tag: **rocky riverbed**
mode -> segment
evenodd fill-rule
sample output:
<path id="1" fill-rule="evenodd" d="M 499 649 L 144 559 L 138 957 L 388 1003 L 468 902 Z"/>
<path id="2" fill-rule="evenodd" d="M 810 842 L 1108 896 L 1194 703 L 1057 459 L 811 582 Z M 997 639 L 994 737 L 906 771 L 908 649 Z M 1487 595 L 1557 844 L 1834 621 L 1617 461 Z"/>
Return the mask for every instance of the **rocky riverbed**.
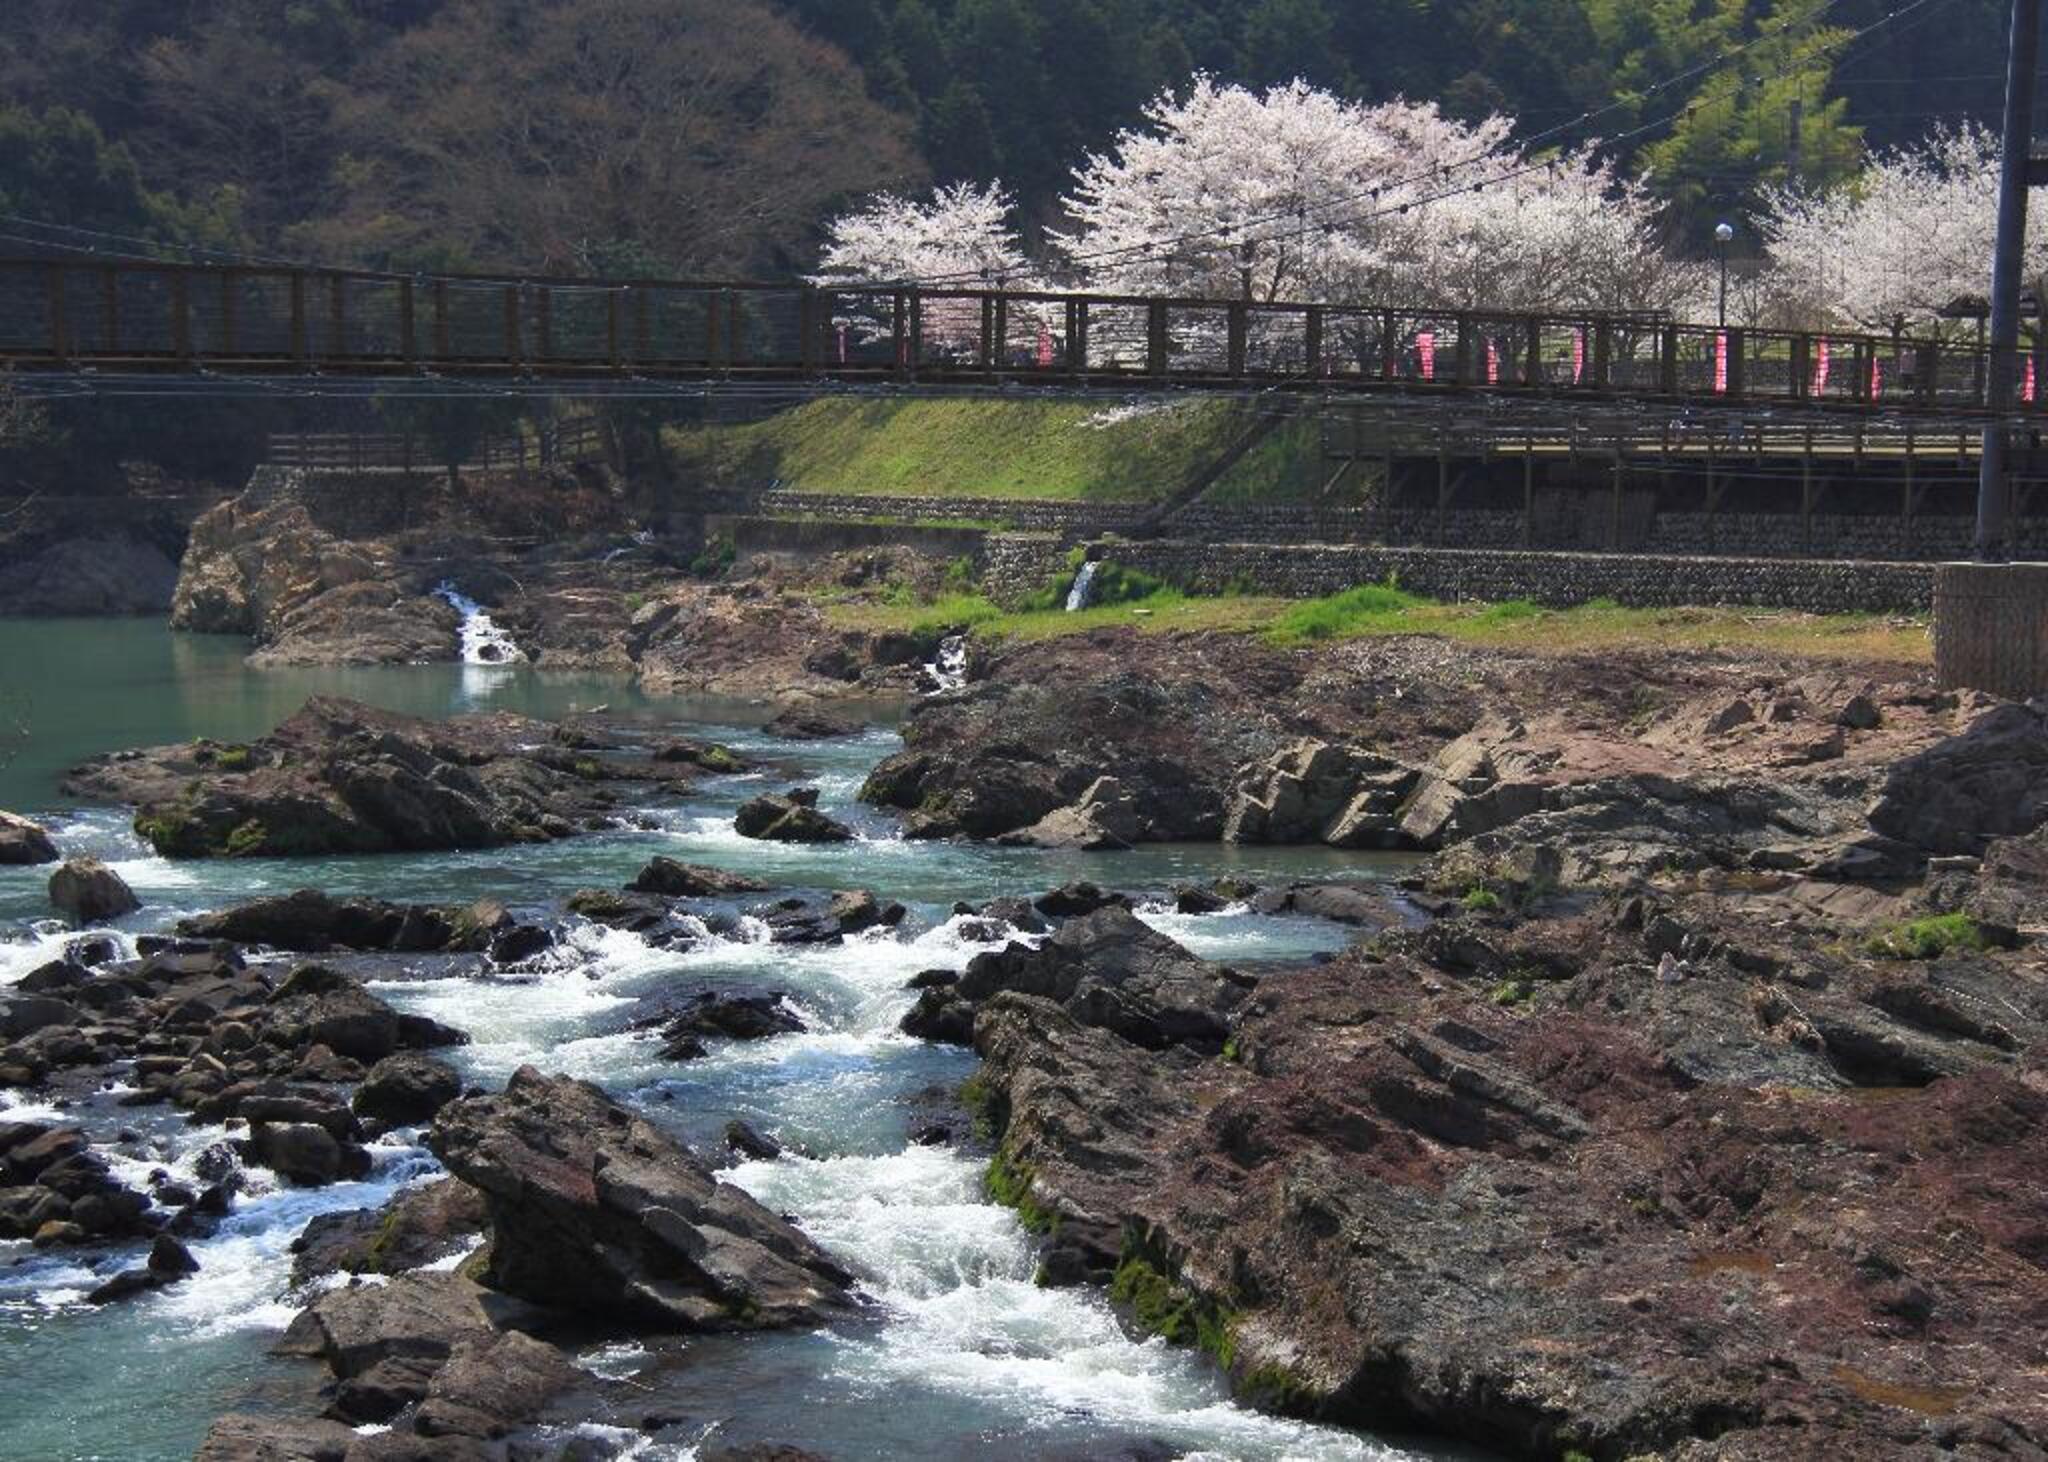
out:
<path id="1" fill-rule="evenodd" d="M 2042 1450 L 2044 984 L 2048 709 L 1940 692 L 1914 671 L 1756 656 L 1503 654 L 1420 639 L 1283 651 L 1244 637 L 1108 633 L 975 654 L 964 687 L 917 700 L 896 737 L 809 713 L 748 730 L 495 713 L 426 722 L 318 698 L 266 737 L 119 753 L 77 769 L 67 790 L 126 812 L 0 821 L 13 889 L 51 891 L 78 927 L 36 924 L 0 995 L 1 1149 L 0 1221 L 16 1267 L 62 1263 L 77 1304 L 149 1316 L 218 1281 L 243 1223 L 278 1194 L 315 1195 L 263 1300 L 282 1304 L 275 1392 L 213 1421 L 203 1457 L 716 1456 L 716 1446 L 792 1442 L 820 1456 L 955 1455 L 962 1435 L 1007 1428 L 1017 1455 L 1398 1456 L 1370 1438 L 1413 1432 L 1515 1458 L 2017 1457 Z M 780 1373 L 859 1421 L 828 1430 L 744 1380 Z M 718 637 L 725 621 L 660 598 L 643 631 Z M 901 1423 L 855 1398 L 901 1395 Z"/>

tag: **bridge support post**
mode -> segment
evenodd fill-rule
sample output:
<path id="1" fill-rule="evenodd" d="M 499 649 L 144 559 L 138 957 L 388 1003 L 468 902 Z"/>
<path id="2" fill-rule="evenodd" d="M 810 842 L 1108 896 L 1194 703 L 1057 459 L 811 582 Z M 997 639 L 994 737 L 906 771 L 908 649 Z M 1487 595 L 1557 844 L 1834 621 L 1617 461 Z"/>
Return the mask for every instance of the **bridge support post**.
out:
<path id="1" fill-rule="evenodd" d="M 2048 564 L 1997 564 L 1960 562 L 1940 564 L 1935 571 L 1934 624 L 1936 675 L 1944 689 L 1970 688 L 2021 701 L 2048 691 Z"/>
<path id="2" fill-rule="evenodd" d="M 1808 426 L 1805 431 L 1801 470 L 1801 499 L 1802 551 L 1810 554 L 1812 550 L 1813 519 L 1815 502 L 1813 477 L 1814 461 L 1814 427 Z"/>
<path id="3" fill-rule="evenodd" d="M 2008 557 L 2006 460 L 2010 428 L 2004 418 L 2012 411 L 2018 355 L 2020 292 L 2027 217 L 2036 70 L 2041 14 L 2040 0 L 2013 0 L 2002 143 L 2000 199 L 1993 266 L 1986 407 L 1990 418 L 1983 434 L 1974 551 L 1979 562 L 1994 562 Z"/>
<path id="4" fill-rule="evenodd" d="M 1523 450 L 1523 504 L 1522 545 L 1525 549 L 1534 547 L 1534 488 L 1535 466 L 1535 441 L 1532 433 L 1524 437 Z"/>

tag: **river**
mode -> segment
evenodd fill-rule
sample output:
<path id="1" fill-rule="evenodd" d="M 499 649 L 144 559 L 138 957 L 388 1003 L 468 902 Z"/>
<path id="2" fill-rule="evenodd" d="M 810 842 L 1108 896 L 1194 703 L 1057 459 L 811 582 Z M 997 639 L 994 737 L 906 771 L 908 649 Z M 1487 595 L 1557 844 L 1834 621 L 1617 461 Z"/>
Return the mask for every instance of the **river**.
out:
<path id="1" fill-rule="evenodd" d="M 450 1056 L 473 1081 L 492 1086 L 525 1061 L 591 1079 L 708 1153 L 735 1116 L 777 1134 L 791 1154 L 723 1174 L 798 1222 L 861 1276 L 870 1317 L 821 1334 L 679 1339 L 593 1348 L 581 1358 L 594 1373 L 631 1379 L 647 1410 L 690 1419 L 649 1440 L 627 1413 L 584 1424 L 637 1458 L 688 1458 L 697 1443 L 791 1442 L 843 1459 L 1047 1458 L 1156 1454 L 1224 1458 L 1385 1458 L 1453 1455 L 1265 1417 L 1237 1407 L 1201 1358 L 1128 1334 L 1099 1294 L 1034 1286 L 1035 1246 L 1010 1214 L 983 1198 L 979 1165 L 945 1148 L 912 1145 L 913 1094 L 969 1076 L 974 1058 L 900 1035 L 910 975 L 972 958 L 951 906 L 1087 878 L 1136 893 L 1233 872 L 1256 880 L 1361 874 L 1370 860 L 1318 851 L 1168 847 L 1090 856 L 904 841 L 853 797 L 867 769 L 899 743 L 886 725 L 843 740 L 792 746 L 761 734 L 762 712 L 701 701 L 654 701 L 619 677 L 542 674 L 522 665 L 251 671 L 238 642 L 174 635 L 151 621 L 0 621 L 0 736 L 14 720 L 28 728 L 0 773 L 0 807 L 44 818 L 65 851 L 108 859 L 145 902 L 116 932 L 125 939 L 258 893 L 304 887 L 446 903 L 492 894 L 521 911 L 557 917 L 570 890 L 622 884 L 655 853 L 747 871 L 798 890 L 866 887 L 911 907 L 904 926 L 834 947 L 772 947 L 752 923 L 690 952 L 658 952 L 629 934 L 581 925 L 536 974 L 462 978 L 394 966 L 373 988 L 395 1005 L 453 1023 L 474 1039 Z M 69 805 L 55 791 L 60 769 L 99 751 L 207 735 L 230 741 L 259 735 L 314 693 L 336 693 L 427 716 L 494 707 L 550 716 L 602 706 L 793 764 L 771 773 L 716 779 L 649 830 L 479 853 L 174 864 L 148 853 L 117 810 Z M 412 1134 L 383 1140 L 368 1180 L 309 1191 L 254 1183 L 217 1235 L 193 1245 L 203 1269 L 189 1283 L 102 1310 L 81 1303 L 94 1277 L 135 1261 L 133 1250 L 51 1255 L 0 1242 L 0 1459 L 146 1461 L 189 1458 L 212 1417 L 227 1409 L 304 1408 L 313 1368 L 265 1353 L 297 1306 L 288 1288 L 289 1242 L 314 1213 L 375 1204 L 437 1169 Z M 625 1026 L 644 998 L 677 983 L 786 990 L 810 1028 L 678 1066 Z M 1201 954 L 1242 964 L 1301 959 L 1346 945 L 1351 932 L 1320 921 L 1234 912 L 1186 918 L 1157 903 L 1144 916 Z M 163 1108 L 119 1109 L 119 1086 L 72 1110 L 129 1179 L 182 1164 L 222 1134 Z M 731 811 L 747 796 L 799 773 L 861 834 L 855 844 L 821 849 L 750 843 L 731 831 Z M 0 868 L 0 986 L 20 978 L 70 937 L 47 919 L 46 870 Z M 57 1115 L 23 1094 L 0 1092 L 0 1118 Z"/>

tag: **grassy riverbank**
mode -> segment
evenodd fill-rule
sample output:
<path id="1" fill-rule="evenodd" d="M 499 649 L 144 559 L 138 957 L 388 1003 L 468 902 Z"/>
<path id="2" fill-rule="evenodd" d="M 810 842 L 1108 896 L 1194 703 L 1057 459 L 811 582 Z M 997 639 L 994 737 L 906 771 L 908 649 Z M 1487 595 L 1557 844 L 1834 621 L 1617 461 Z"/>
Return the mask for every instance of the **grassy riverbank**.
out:
<path id="1" fill-rule="evenodd" d="M 1549 609 L 1527 602 L 1446 604 L 1383 585 L 1367 585 L 1322 599 L 1303 601 L 1260 596 L 1189 597 L 1165 588 L 1141 600 L 1070 613 L 1051 607 L 1008 612 L 977 595 L 955 595 L 927 603 L 833 602 L 826 605 L 828 616 L 842 627 L 931 635 L 964 629 L 985 638 L 1037 640 L 1126 625 L 1147 633 L 1206 632 L 1262 635 L 1278 645 L 1303 646 L 1418 633 L 1497 648 L 1564 651 L 1623 649 L 1769 651 L 1827 659 L 1918 664 L 1931 660 L 1931 639 L 1924 618 L 1819 614 L 1736 607 L 1629 608 L 1604 600 L 1569 609 Z"/>
<path id="2" fill-rule="evenodd" d="M 664 440 L 685 473 L 721 486 L 755 488 L 777 483 L 789 490 L 836 494 L 1113 502 L 1143 502 L 1169 494 L 1223 450 L 1243 428 L 1235 410 L 1224 402 L 1194 401 L 1153 409 L 1106 408 L 1099 403 L 1039 400 L 860 400 L 840 398 L 814 401 L 751 424 L 669 429 Z M 1285 501 L 1299 499 L 1317 487 L 1318 428 L 1312 419 L 1285 425 L 1228 472 L 1209 497 L 1215 501 Z"/>

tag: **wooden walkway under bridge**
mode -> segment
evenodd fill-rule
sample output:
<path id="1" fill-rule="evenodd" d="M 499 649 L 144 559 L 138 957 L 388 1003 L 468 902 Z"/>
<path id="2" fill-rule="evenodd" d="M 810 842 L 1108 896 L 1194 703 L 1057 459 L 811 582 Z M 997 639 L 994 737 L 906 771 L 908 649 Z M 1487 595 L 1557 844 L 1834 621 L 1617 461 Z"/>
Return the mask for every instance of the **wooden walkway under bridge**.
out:
<path id="1" fill-rule="evenodd" d="M 1337 500 L 1377 477 L 1381 502 L 1406 505 L 1435 519 L 1432 541 L 1451 541 L 1444 525 L 1465 508 L 1512 510 L 1522 515 L 1525 541 L 1541 538 L 1546 509 L 1563 491 L 1606 522 L 1605 542 L 1619 548 L 1628 542 L 1624 521 L 1645 511 L 1699 513 L 1709 522 L 1724 511 L 1781 516 L 1787 540 L 1831 557 L 1815 526 L 1834 513 L 1893 518 L 1900 543 L 1909 543 L 1930 513 L 1945 519 L 1974 511 L 1982 435 L 1964 423 L 1934 423 L 1922 418 L 1775 421 L 1716 415 L 1669 415 L 1651 420 L 1613 408 L 1566 412 L 1532 409 L 1494 420 L 1444 407 L 1433 412 L 1373 404 L 1331 405 L 1321 413 L 1322 499 Z M 2023 430 L 2009 460 L 2010 520 L 2024 526 L 2048 507 L 2048 459 L 2038 430 Z"/>
<path id="2" fill-rule="evenodd" d="M 412 382 L 543 385 L 571 395 L 633 387 L 722 391 L 779 383 L 910 389 L 1030 386 L 1075 393 L 1170 389 L 1608 403 L 1654 418 L 1676 410 L 1795 409 L 1806 415 L 1970 423 L 1984 418 L 1987 356 L 1974 347 L 1906 337 L 1727 330 L 1639 314 L 1544 315 L 965 289 L 816 289 L 798 285 L 647 280 L 537 279 L 16 257 L 0 260 L 0 370 L 116 391 L 170 378 L 244 384 L 324 378 L 404 391 Z M 2012 368 L 2048 389 L 2048 356 Z M 2021 387 L 2021 416 L 2040 412 L 2039 394 Z"/>

